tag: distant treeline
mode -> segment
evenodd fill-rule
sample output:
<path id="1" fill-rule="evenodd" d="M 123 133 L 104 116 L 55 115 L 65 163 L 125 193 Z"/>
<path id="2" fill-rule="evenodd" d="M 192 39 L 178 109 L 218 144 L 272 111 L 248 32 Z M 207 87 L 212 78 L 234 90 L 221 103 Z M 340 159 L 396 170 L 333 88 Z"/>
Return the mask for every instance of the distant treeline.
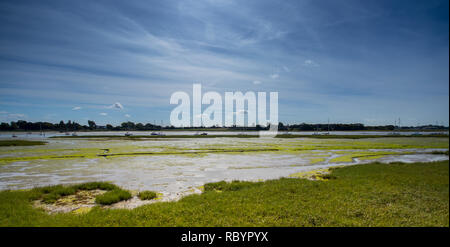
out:
<path id="1" fill-rule="evenodd" d="M 77 131 L 100 130 L 108 130 L 112 131 L 117 130 L 117 131 L 124 130 L 160 130 L 162 126 L 154 125 L 149 123 L 145 124 L 139 123 L 136 124 L 132 122 L 124 122 L 119 126 L 115 126 L 108 124 L 105 126 L 99 126 L 93 121 L 89 120 L 87 125 L 82 125 L 74 121 L 69 120 L 66 124 L 64 121 L 60 121 L 59 124 L 55 124 L 47 122 L 29 122 L 20 120 L 16 122 L 6 123 L 0 123 L 0 131 L 50 131 L 48 130 L 57 131 Z"/>
<path id="2" fill-rule="evenodd" d="M 88 120 L 88 125 L 83 125 L 69 120 L 66 124 L 63 120 L 57 124 L 46 122 L 29 122 L 22 120 L 16 122 L 4 123 L 0 123 L 0 131 L 59 131 L 63 132 L 76 131 L 97 131 L 101 130 L 116 131 L 129 131 L 162 130 L 160 129 L 171 130 L 179 129 L 188 130 L 206 129 L 229 130 L 235 130 L 239 131 L 248 130 L 267 130 L 270 128 L 258 125 L 251 127 L 239 127 L 241 126 L 223 127 L 216 126 L 210 127 L 188 127 L 178 128 L 171 126 L 161 127 L 161 126 L 148 123 L 147 124 L 130 122 L 130 121 L 121 123 L 121 125 L 115 126 L 108 124 L 104 126 L 99 126 L 93 120 Z M 400 128 L 397 126 L 392 125 L 378 126 L 363 126 L 365 125 L 360 123 L 350 124 L 309 124 L 305 123 L 286 125 L 280 122 L 278 128 L 279 130 L 288 131 L 351 131 L 376 130 L 380 131 L 405 130 L 444 130 L 442 129 L 448 130 L 448 127 L 435 125 L 415 126 L 404 126 Z"/>

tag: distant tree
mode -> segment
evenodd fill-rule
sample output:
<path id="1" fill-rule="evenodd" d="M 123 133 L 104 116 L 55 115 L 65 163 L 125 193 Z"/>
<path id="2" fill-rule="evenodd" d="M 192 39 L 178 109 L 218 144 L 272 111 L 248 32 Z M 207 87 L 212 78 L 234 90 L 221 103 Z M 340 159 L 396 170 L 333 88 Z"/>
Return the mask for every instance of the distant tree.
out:
<path id="1" fill-rule="evenodd" d="M 94 121 L 90 120 L 88 120 L 89 129 L 91 130 L 96 129 L 96 123 Z"/>
<path id="2" fill-rule="evenodd" d="M 27 125 L 27 122 L 23 120 L 18 120 L 16 123 L 18 128 L 23 130 L 26 129 Z"/>
<path id="3" fill-rule="evenodd" d="M 11 129 L 12 130 L 17 130 L 18 129 L 18 125 L 14 122 L 12 122 L 10 123 Z"/>
<path id="4" fill-rule="evenodd" d="M 127 121 L 129 122 L 124 122 L 121 124 L 121 128 L 124 130 L 134 130 L 135 128 L 135 124 L 133 122 Z"/>
<path id="5" fill-rule="evenodd" d="M 155 126 L 149 123 L 148 122 L 145 126 L 145 129 L 148 130 L 154 130 L 155 128 Z"/>
<path id="6" fill-rule="evenodd" d="M 135 126 L 137 130 L 144 130 L 145 127 L 144 126 L 142 123 L 137 123 Z"/>
<path id="7" fill-rule="evenodd" d="M 66 126 L 63 120 L 61 120 L 58 126 L 58 127 L 61 131 L 66 130 Z"/>
<path id="8" fill-rule="evenodd" d="M 279 122 L 278 126 L 278 130 L 287 130 L 287 129 L 282 122 Z"/>
<path id="9" fill-rule="evenodd" d="M 80 130 L 84 128 L 79 124 L 75 122 L 73 122 L 72 126 L 73 124 L 73 130 Z"/>
<path id="10" fill-rule="evenodd" d="M 10 125 L 7 123 L 2 122 L 0 125 L 0 129 L 4 131 L 6 130 L 10 130 Z"/>

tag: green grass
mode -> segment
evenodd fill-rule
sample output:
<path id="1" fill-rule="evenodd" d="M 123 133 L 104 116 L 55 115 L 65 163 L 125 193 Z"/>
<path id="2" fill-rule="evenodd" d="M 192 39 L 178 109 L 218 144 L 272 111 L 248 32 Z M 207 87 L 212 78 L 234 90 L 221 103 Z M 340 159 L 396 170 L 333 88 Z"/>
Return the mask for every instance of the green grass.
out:
<path id="1" fill-rule="evenodd" d="M 43 195 L 42 200 L 43 202 L 48 203 L 53 203 L 57 201 L 59 199 L 64 196 L 72 195 L 76 193 L 77 191 L 77 189 L 73 187 L 55 186 L 49 191 L 51 192 L 48 193 Z"/>
<path id="2" fill-rule="evenodd" d="M 96 197 L 95 201 L 97 204 L 106 205 L 110 205 L 117 202 L 130 199 L 132 197 L 131 193 L 125 190 L 121 189 L 114 189 Z"/>
<path id="3" fill-rule="evenodd" d="M 143 192 L 139 192 L 138 197 L 142 200 L 151 200 L 157 198 L 157 193 L 153 191 L 141 191 Z"/>
<path id="4" fill-rule="evenodd" d="M 85 214 L 63 213 L 50 215 L 41 210 L 32 207 L 31 201 L 43 193 L 37 189 L 22 191 L 0 191 L 0 226 L 342 226 L 449 226 L 449 161 L 442 162 L 405 164 L 401 163 L 384 164 L 376 163 L 331 169 L 333 179 L 326 181 L 312 181 L 304 179 L 286 178 L 261 182 L 223 182 L 206 184 L 204 193 L 197 195 L 190 195 L 176 202 L 160 202 L 142 206 L 132 210 L 120 209 L 105 209 L 97 207 Z M 40 190 L 55 191 L 47 188 Z"/>
<path id="5" fill-rule="evenodd" d="M 95 190 L 95 189 L 111 191 L 112 190 L 120 189 L 119 187 L 113 184 L 106 182 L 87 182 L 89 183 L 85 183 L 76 185 L 73 186 L 79 190 Z"/>
<path id="6" fill-rule="evenodd" d="M 27 146 L 40 145 L 44 145 L 47 143 L 43 141 L 36 141 L 18 140 L 0 140 L 0 147 L 3 146 Z"/>
<path id="7" fill-rule="evenodd" d="M 53 203 L 62 197 L 74 194 L 81 190 L 96 190 L 96 189 L 109 191 L 104 194 L 96 197 L 96 203 L 99 198 L 99 204 L 107 205 L 123 200 L 129 199 L 129 197 L 125 199 L 120 198 L 125 198 L 123 192 L 130 193 L 121 189 L 117 186 L 113 184 L 106 182 L 89 182 L 87 183 L 67 186 L 59 185 L 49 186 L 37 188 L 32 189 L 33 196 L 31 198 L 32 200 L 41 199 L 45 203 Z M 103 196 L 107 194 L 107 196 Z M 122 200 L 116 200 L 120 199 Z"/>
<path id="8" fill-rule="evenodd" d="M 237 191 L 254 185 L 256 183 L 251 182 L 241 181 L 233 181 L 229 183 L 228 183 L 224 181 L 219 181 L 221 182 L 209 183 L 205 184 L 204 186 L 204 190 L 205 192 L 214 191 Z"/>

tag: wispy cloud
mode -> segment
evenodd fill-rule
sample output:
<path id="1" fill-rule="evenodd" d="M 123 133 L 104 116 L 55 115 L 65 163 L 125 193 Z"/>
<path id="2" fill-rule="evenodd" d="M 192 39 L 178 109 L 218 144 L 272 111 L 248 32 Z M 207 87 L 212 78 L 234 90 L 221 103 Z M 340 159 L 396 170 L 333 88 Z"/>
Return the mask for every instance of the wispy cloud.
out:
<path id="1" fill-rule="evenodd" d="M 77 110 L 81 110 L 82 108 L 83 107 L 75 106 L 77 107 L 73 107 L 72 110 L 76 111 Z"/>
<path id="2" fill-rule="evenodd" d="M 18 113 L 9 113 L 5 111 L 1 111 L 3 112 L 0 112 L 0 121 L 10 121 L 25 120 L 27 119 L 27 115 L 26 114 Z"/>
<path id="3" fill-rule="evenodd" d="M 18 113 L 14 113 L 12 114 L 8 114 L 8 117 L 11 118 L 22 118 L 27 117 L 25 116 L 27 115 Z"/>
<path id="4" fill-rule="evenodd" d="M 312 60 L 308 59 L 306 60 L 305 60 L 303 64 L 304 66 L 313 67 L 319 67 L 319 64 Z"/>
<path id="5" fill-rule="evenodd" d="M 104 116 L 107 116 L 108 114 L 103 112 L 98 115 Z"/>
<path id="6" fill-rule="evenodd" d="M 125 111 L 142 122 L 169 118 L 169 97 L 175 91 L 192 91 L 192 83 L 201 82 L 206 90 L 225 91 L 246 91 L 251 83 L 267 90 L 279 92 L 280 109 L 296 109 L 291 112 L 280 111 L 280 120 L 300 121 L 305 118 L 319 118 L 324 111 L 351 119 L 361 118 L 368 110 L 357 111 L 355 102 L 364 102 L 376 112 L 384 112 L 376 119 L 385 119 L 402 111 L 405 119 L 421 116 L 448 122 L 448 32 L 448 21 L 441 17 L 440 9 L 448 9 L 448 0 L 438 0 L 433 3 L 398 4 L 403 8 L 392 8 L 393 3 L 382 2 L 370 3 L 363 2 L 339 3 L 332 1 L 211 1 L 186 0 L 181 2 L 132 0 L 126 7 L 114 1 L 100 2 L 86 1 L 81 4 L 74 1 L 57 7 L 44 1 L 31 5 L 20 4 L 15 1 L 6 0 L 0 2 L 0 8 L 8 9 L 2 20 L 9 25 L 0 26 L 0 106 L 7 112 L 26 114 L 30 119 L 37 120 L 49 113 L 56 113 L 63 119 L 83 118 L 80 113 L 100 116 L 97 111 L 105 111 L 113 118 L 122 119 Z M 396 107 L 382 108 L 381 100 L 390 103 Z M 413 98 L 425 98 L 421 103 Z M 275 79 L 277 83 L 265 83 Z"/>
<path id="7" fill-rule="evenodd" d="M 112 105 L 106 107 L 112 109 L 117 109 L 121 110 L 124 109 L 123 105 L 119 102 L 117 102 Z"/>

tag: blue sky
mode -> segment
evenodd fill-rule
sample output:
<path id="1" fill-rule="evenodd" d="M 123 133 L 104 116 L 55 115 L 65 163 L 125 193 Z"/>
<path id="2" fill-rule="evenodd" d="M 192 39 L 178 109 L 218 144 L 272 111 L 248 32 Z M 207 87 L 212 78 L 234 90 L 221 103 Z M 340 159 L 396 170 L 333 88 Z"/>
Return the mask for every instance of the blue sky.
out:
<path id="1" fill-rule="evenodd" d="M 303 122 L 315 123 L 322 122 L 360 122 L 368 125 L 391 124 L 400 117 L 404 125 L 437 123 L 449 125 L 449 0 L 420 1 L 402 0 L 355 1 L 351 0 L 241 1 L 216 0 L 154 1 L 61 1 L 0 1 L 0 123 L 18 120 L 58 122 L 71 119 L 86 125 L 88 118 L 100 124 L 110 123 L 117 124 L 124 121 L 167 123 L 174 105 L 169 105 L 170 95 L 176 91 L 192 92 L 192 83 L 201 83 L 204 91 L 252 91 L 279 92 L 279 120 L 286 123 Z"/>

